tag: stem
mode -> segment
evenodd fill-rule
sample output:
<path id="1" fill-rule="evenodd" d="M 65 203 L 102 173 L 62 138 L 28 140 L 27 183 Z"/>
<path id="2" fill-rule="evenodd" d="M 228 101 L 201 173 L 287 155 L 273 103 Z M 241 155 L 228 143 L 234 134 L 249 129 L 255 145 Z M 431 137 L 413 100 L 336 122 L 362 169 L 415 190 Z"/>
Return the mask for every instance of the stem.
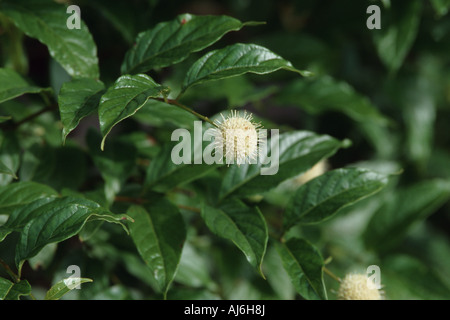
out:
<path id="1" fill-rule="evenodd" d="M 184 110 L 189 112 L 197 117 L 202 120 L 209 123 L 214 126 L 217 127 L 217 125 L 207 117 L 202 115 L 198 113 L 186 106 L 178 102 L 177 100 L 169 99 L 163 98 L 165 99 L 160 98 L 156 98 L 156 100 L 165 102 L 166 103 L 177 106 L 183 109 Z"/>
<path id="2" fill-rule="evenodd" d="M 338 277 L 335 275 L 329 270 L 324 266 L 323 269 L 323 271 L 327 274 L 332 278 L 338 282 L 341 283 L 342 280 Z"/>
<path id="3" fill-rule="evenodd" d="M 183 209 L 194 212 L 199 213 L 201 213 L 201 210 L 198 208 L 190 206 L 187 206 L 179 204 L 178 206 L 177 204 L 178 208 Z"/>
<path id="4" fill-rule="evenodd" d="M 5 270 L 8 274 L 13 279 L 15 283 L 19 282 L 19 278 L 10 268 L 4 261 L 0 259 L 0 265 L 2 265 Z"/>
<path id="5" fill-rule="evenodd" d="M 25 123 L 30 121 L 44 113 L 56 109 L 56 107 L 55 105 L 51 105 L 49 106 L 44 108 L 33 114 L 32 114 L 18 122 L 13 125 L 16 127 L 16 128 Z"/>
<path id="6" fill-rule="evenodd" d="M 7 122 L 0 124 L 0 129 L 9 130 L 13 130 L 26 123 L 34 119 L 44 113 L 55 110 L 57 109 L 57 105 L 50 105 L 32 114 L 17 122 L 11 123 L 12 122 Z"/>

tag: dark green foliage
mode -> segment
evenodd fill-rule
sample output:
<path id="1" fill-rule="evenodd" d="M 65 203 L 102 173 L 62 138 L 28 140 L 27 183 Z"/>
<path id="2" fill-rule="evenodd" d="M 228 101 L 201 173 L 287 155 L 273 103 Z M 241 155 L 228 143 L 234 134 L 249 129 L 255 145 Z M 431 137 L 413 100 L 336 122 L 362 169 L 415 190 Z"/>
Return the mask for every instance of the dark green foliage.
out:
<path id="1" fill-rule="evenodd" d="M 450 295 L 450 129 L 450 47 L 449 0 L 377 1 L 171 1 L 170 9 L 163 1 L 69 1 L 81 9 L 80 29 L 68 27 L 68 19 L 77 19 L 64 0 L 0 0 L 0 300 L 41 299 L 336 299 L 339 279 L 351 272 L 365 273 L 368 266 L 379 265 L 386 299 L 448 299 Z M 255 121 L 270 132 L 264 161 L 279 154 L 276 174 L 261 175 L 267 163 L 231 165 L 201 161 L 206 144 L 203 134 L 232 109 L 251 111 Z M 178 142 L 172 135 L 178 128 L 194 137 L 182 155 L 192 161 L 178 164 L 173 161 L 173 151 Z M 381 30 L 366 28 L 368 5 L 381 7 Z M 193 123 L 201 120 L 201 130 Z"/>

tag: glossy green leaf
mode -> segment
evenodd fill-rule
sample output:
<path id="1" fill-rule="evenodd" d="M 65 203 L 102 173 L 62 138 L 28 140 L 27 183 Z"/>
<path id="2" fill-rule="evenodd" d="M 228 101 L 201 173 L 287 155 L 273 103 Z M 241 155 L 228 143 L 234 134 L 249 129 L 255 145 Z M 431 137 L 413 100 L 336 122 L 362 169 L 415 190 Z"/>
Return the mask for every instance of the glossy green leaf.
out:
<path id="1" fill-rule="evenodd" d="M 13 282 L 10 281 L 1 277 L 0 278 L 0 300 L 3 300 L 6 296 L 10 289 L 13 285 Z"/>
<path id="2" fill-rule="evenodd" d="M 62 280 L 53 285 L 47 292 L 45 296 L 44 300 L 58 300 L 62 297 L 67 293 L 74 289 L 75 289 L 80 285 L 84 283 L 92 282 L 94 280 L 87 278 L 68 277 L 70 278 L 64 279 Z"/>
<path id="3" fill-rule="evenodd" d="M 12 69 L 0 68 L 0 103 L 10 100 L 27 93 L 39 93 L 43 91 L 48 91 L 51 89 L 43 88 L 31 85 L 19 74 Z"/>
<path id="4" fill-rule="evenodd" d="M 253 44 L 246 44 L 238 43 L 227 47 L 209 52 L 194 63 L 188 71 L 183 82 L 182 92 L 186 91 L 191 86 L 208 81 L 221 79 L 241 75 L 246 73 L 265 74 L 273 72 L 282 69 L 299 73 L 304 76 L 310 75 L 308 71 L 300 71 L 293 67 L 291 63 L 264 47 Z"/>
<path id="5" fill-rule="evenodd" d="M 342 168 L 327 172 L 301 186 L 294 194 L 283 216 L 283 224 L 286 231 L 296 223 L 307 224 L 318 223 L 329 219 L 335 215 L 339 210 L 375 193 L 379 191 L 387 185 L 388 180 L 386 175 L 363 169 L 346 169 Z"/>
<path id="6" fill-rule="evenodd" d="M 414 223 L 422 221 L 435 211 L 450 199 L 450 181 L 435 179 L 437 180 L 425 180 L 402 189 L 391 195 L 375 213 L 370 220 L 364 233 L 364 241 L 367 247 L 376 251 L 382 252 L 386 250 L 391 249 L 401 241 Z"/>
<path id="7" fill-rule="evenodd" d="M 150 98 L 162 96 L 168 89 L 156 83 L 148 76 L 144 74 L 138 74 L 136 75 L 124 75 L 118 78 L 114 84 L 105 92 L 101 98 L 98 111 L 99 115 L 100 127 L 103 137 L 101 148 L 103 150 L 106 137 L 114 126 L 121 121 L 135 114 Z"/>
<path id="8" fill-rule="evenodd" d="M 285 243 L 278 243 L 277 248 L 284 267 L 290 278 L 296 290 L 304 299 L 311 300 L 327 300 L 327 295 L 323 278 L 323 271 L 324 261 L 319 251 L 311 244 L 307 241 L 303 239 L 292 238 Z"/>
<path id="9" fill-rule="evenodd" d="M 416 38 L 418 32 L 422 9 L 422 1 L 418 0 L 411 0 L 404 4 L 393 1 L 389 11 L 385 15 L 389 15 L 390 19 L 382 21 L 382 28 L 379 30 L 372 30 L 375 44 L 378 54 L 383 63 L 393 72 L 397 71 L 401 66 L 406 56 L 410 50 Z"/>
<path id="10" fill-rule="evenodd" d="M 0 300 L 19 300 L 21 296 L 31 295 L 31 287 L 27 280 L 22 280 L 18 283 L 14 283 L 6 279 L 0 277 Z"/>
<path id="11" fill-rule="evenodd" d="M 0 227 L 0 241 L 3 241 L 8 234 L 15 231 L 20 232 L 27 223 L 38 216 L 40 213 L 40 211 L 35 209 L 37 209 L 45 204 L 49 203 L 55 200 L 54 196 L 49 197 L 44 197 L 31 202 L 25 205 L 20 206 L 15 208 L 9 216 L 8 220 Z"/>
<path id="12" fill-rule="evenodd" d="M 307 131 L 296 131 L 279 135 L 274 139 L 279 139 L 279 157 L 271 156 L 271 140 L 267 140 L 268 151 L 269 157 L 264 158 L 257 164 L 231 165 L 227 170 L 224 177 L 221 188 L 220 195 L 222 199 L 232 194 L 242 196 L 265 192 L 275 187 L 284 180 L 302 173 L 309 169 L 319 161 L 332 155 L 340 148 L 348 146 L 348 140 L 340 141 L 328 135 L 320 135 Z M 262 175 L 261 173 L 263 168 L 267 169 L 271 168 L 269 174 Z M 266 161 L 270 163 L 267 164 L 261 164 Z M 275 169 L 278 163 L 278 170 Z"/>
<path id="13" fill-rule="evenodd" d="M 311 79 L 300 79 L 292 82 L 283 88 L 276 96 L 276 100 L 279 104 L 296 106 L 312 114 L 320 114 L 329 111 L 340 111 L 356 121 L 363 122 L 371 121 L 380 124 L 386 124 L 387 120 L 371 102 L 368 98 L 360 94 L 346 82 L 336 80 L 329 76 L 322 76 L 322 77 Z"/>
<path id="14" fill-rule="evenodd" d="M 60 114 L 63 127 L 63 144 L 68 134 L 77 127 L 81 119 L 91 114 L 97 110 L 100 100 L 101 95 L 104 93 L 104 84 L 98 80 L 87 78 L 82 79 L 73 79 L 72 81 L 64 83 L 62 86 L 58 96 L 58 101 Z"/>
<path id="15" fill-rule="evenodd" d="M 157 199 L 144 207 L 138 206 L 131 206 L 127 213 L 130 217 L 134 219 L 134 223 L 130 225 L 130 233 L 133 240 L 139 253 L 147 265 L 152 271 L 155 279 L 156 279 L 163 294 L 166 295 L 170 285 L 174 278 L 179 264 L 183 246 L 186 239 L 186 230 L 183 219 L 176 207 L 167 200 L 163 199 Z"/>
<path id="16" fill-rule="evenodd" d="M 86 222 L 94 220 L 103 220 L 119 224 L 126 230 L 123 220 L 131 219 L 125 215 L 115 215 L 103 208 L 95 202 L 81 198 L 67 197 L 57 198 L 52 201 L 36 206 L 34 202 L 30 204 L 30 210 L 23 209 L 23 212 L 27 212 L 30 219 L 21 230 L 16 250 L 15 262 L 18 267 L 19 271 L 24 261 L 34 256 L 47 244 L 65 240 L 75 235 L 82 229 Z"/>
<path id="17" fill-rule="evenodd" d="M 21 181 L 0 188 L 0 214 L 10 214 L 16 207 L 20 207 L 28 204 L 38 199 L 49 197 L 55 197 L 59 194 L 53 189 L 48 186 L 35 182 Z"/>
<path id="18" fill-rule="evenodd" d="M 78 77 L 99 78 L 97 51 L 95 43 L 86 25 L 81 21 L 81 29 L 68 29 L 67 22 L 69 16 L 66 12 L 66 7 L 51 1 L 27 0 L 20 1 L 3 1 L 0 7 L 0 11 L 9 17 L 19 29 L 23 31 L 29 37 L 35 38 L 47 46 L 50 54 L 71 76 Z"/>
<path id="19" fill-rule="evenodd" d="M 264 218 L 260 211 L 257 207 L 248 207 L 239 200 L 230 200 L 218 208 L 211 207 L 207 205 L 203 206 L 201 214 L 208 228 L 215 234 L 221 237 L 232 241 L 244 254 L 249 263 L 264 277 L 261 267 L 264 256 L 266 251 L 268 239 L 268 228 Z"/>
<path id="20" fill-rule="evenodd" d="M 182 61 L 188 57 L 190 53 L 199 51 L 219 40 L 227 32 L 240 30 L 244 25 L 255 24 L 254 22 L 243 23 L 234 18 L 226 16 L 222 16 L 182 14 L 171 21 L 158 23 L 154 28 L 140 33 L 137 38 L 134 46 L 126 54 L 122 67 L 122 74 L 146 72 L 152 69 L 169 66 Z"/>

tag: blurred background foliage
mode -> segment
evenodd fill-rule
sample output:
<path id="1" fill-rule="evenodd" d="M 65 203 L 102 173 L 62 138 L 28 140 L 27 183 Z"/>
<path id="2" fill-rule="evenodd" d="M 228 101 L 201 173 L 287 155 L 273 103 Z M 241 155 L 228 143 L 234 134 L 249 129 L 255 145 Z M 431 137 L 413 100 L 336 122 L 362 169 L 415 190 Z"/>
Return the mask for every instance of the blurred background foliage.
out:
<path id="1" fill-rule="evenodd" d="M 89 28 L 97 45 L 101 78 L 107 87 L 120 75 L 120 66 L 126 51 L 132 46 L 138 33 L 182 13 L 228 15 L 243 21 L 266 21 L 262 25 L 227 34 L 212 49 L 238 42 L 260 44 L 290 61 L 296 68 L 313 72 L 313 77 L 304 79 L 283 70 L 267 76 L 246 75 L 195 86 L 182 99 L 183 103 L 208 116 L 229 108 L 244 108 L 251 111 L 269 128 L 309 130 L 352 141 L 352 146 L 337 153 L 324 164 L 327 170 L 344 166 L 360 166 L 386 173 L 399 173 L 383 191 L 343 210 L 337 217 L 322 224 L 294 228 L 290 232 L 307 238 L 319 248 L 325 258 L 332 257 L 327 267 L 339 278 L 352 271 L 364 272 L 369 265 L 379 265 L 386 299 L 450 299 L 450 41 L 450 2 L 445 0 L 378 1 L 288 0 L 282 1 L 252 0 L 204 1 L 128 1 L 66 1 L 80 6 L 82 18 Z M 33 286 L 34 293 L 39 298 L 39 288 L 67 276 L 66 266 L 77 263 L 83 272 L 82 276 L 97 280 L 67 294 L 64 298 L 105 299 L 161 298 L 150 271 L 140 259 L 130 238 L 118 228 L 106 224 L 90 237 L 88 229 L 78 237 L 47 247 L 24 268 L 24 275 Z M 177 275 L 167 298 L 177 299 L 298 299 L 273 247 L 269 247 L 263 266 L 267 281 L 258 276 L 232 244 L 211 235 L 194 212 L 182 210 L 188 226 L 188 238 Z M 96 116 L 91 116 L 73 132 L 62 149 L 59 115 L 47 113 L 25 127 L 20 133 L 27 137 L 20 178 L 44 182 L 62 192 L 67 188 L 78 189 L 99 202 L 106 201 L 101 188 L 102 178 L 91 163 L 100 161 L 86 140 L 99 139 L 88 128 L 99 124 Z M 33 39 L 19 35 L 15 37 L 0 37 L 2 66 L 11 66 L 27 76 L 38 86 L 51 87 L 56 97 L 62 84 L 71 78 L 49 55 L 46 47 Z M 174 128 L 192 125 L 192 118 L 174 107 L 172 117 L 159 116 L 151 102 L 113 131 L 110 139 L 136 147 L 135 159 L 153 157 L 160 148 L 153 141 L 168 140 Z M 278 222 L 287 199 L 304 180 L 297 176 L 257 199 L 261 211 L 270 223 Z M 170 86 L 175 96 L 186 70 L 203 52 L 199 52 L 177 65 L 149 74 L 159 83 Z M 26 95 L 27 108 L 15 99 L 2 104 L 2 112 L 20 120 L 42 108 L 42 99 Z M 173 201 L 188 206 L 196 203 L 195 195 L 208 195 L 213 176 L 195 181 L 186 191 L 172 195 Z M 366 26 L 367 6 L 377 4 L 381 10 L 381 30 L 369 30 Z M 13 255 L 14 235 L 1 243 L 2 256 Z M 336 298 L 337 282 L 325 275 L 330 300 Z M 0 175 L 0 185 L 11 182 L 12 176 Z M 118 156 L 117 162 L 124 161 L 123 170 L 128 172 L 127 161 Z M 17 145 L 2 144 L 2 148 L 17 148 Z M 41 166 L 42 162 L 53 162 L 55 166 Z M 35 147 L 35 143 L 44 144 L 45 149 Z"/>

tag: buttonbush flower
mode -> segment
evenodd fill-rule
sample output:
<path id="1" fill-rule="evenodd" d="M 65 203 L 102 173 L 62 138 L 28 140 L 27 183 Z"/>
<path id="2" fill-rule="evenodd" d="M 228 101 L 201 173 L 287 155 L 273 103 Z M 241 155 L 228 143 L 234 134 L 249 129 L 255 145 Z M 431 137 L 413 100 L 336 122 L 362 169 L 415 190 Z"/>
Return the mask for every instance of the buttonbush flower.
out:
<path id="1" fill-rule="evenodd" d="M 368 277 L 364 274 L 347 274 L 341 282 L 338 292 L 338 300 L 382 300 L 382 291 L 376 288 L 369 288 L 367 283 Z"/>
<path id="2" fill-rule="evenodd" d="M 230 115 L 226 117 L 221 113 L 222 121 L 216 119 L 214 122 L 217 127 L 213 129 L 213 135 L 215 139 L 215 148 L 222 153 L 226 159 L 227 164 L 235 163 L 239 165 L 247 163 L 256 163 L 256 159 L 259 152 L 260 145 L 263 141 L 260 137 L 258 130 L 261 126 L 260 124 L 252 121 L 253 118 L 251 112 L 249 115 L 245 110 L 242 116 L 235 110 L 231 110 Z"/>

